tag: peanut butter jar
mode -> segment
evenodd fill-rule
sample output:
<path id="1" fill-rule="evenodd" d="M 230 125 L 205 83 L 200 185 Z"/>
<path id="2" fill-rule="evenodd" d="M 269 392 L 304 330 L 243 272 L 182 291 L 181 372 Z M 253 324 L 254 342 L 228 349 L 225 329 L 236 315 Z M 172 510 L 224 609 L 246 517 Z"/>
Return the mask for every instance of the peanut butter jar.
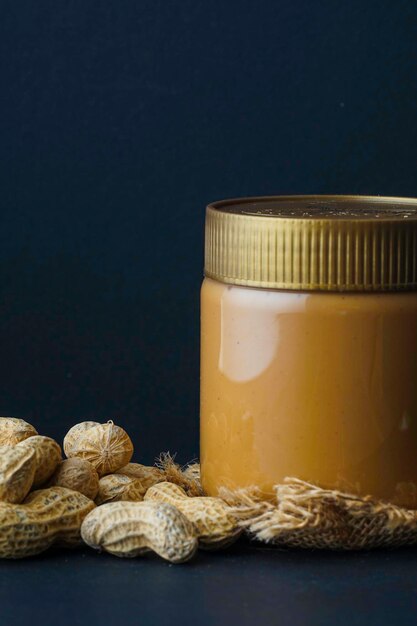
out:
<path id="1" fill-rule="evenodd" d="M 201 463 L 203 487 L 208 494 L 215 496 L 222 485 L 232 489 L 256 486 L 268 497 L 286 477 L 295 477 L 322 486 L 390 501 L 409 508 L 417 508 L 417 199 L 350 196 L 285 196 L 225 200 L 208 205 L 206 217 L 205 274 L 201 295 Z"/>

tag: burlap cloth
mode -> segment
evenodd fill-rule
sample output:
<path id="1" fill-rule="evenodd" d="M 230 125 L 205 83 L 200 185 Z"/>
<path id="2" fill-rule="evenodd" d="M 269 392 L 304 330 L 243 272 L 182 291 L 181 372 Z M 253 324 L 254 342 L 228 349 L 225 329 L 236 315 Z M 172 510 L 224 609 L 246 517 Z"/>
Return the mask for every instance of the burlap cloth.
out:
<path id="1" fill-rule="evenodd" d="M 252 537 L 260 541 L 288 547 L 345 550 L 369 549 L 379 547 L 395 547 L 417 543 L 417 511 L 404 509 L 396 505 L 339 491 L 323 489 L 296 478 L 286 478 L 283 483 L 275 486 L 275 498 L 269 502 L 264 499 L 256 488 L 233 491 L 223 488 L 219 495 L 231 508 L 237 519 L 237 523 Z M 189 495 L 198 496 L 204 495 L 200 484 L 199 465 L 195 463 L 185 468 L 181 468 L 173 462 L 171 457 L 166 455 L 160 460 L 168 479 L 181 485 Z"/>

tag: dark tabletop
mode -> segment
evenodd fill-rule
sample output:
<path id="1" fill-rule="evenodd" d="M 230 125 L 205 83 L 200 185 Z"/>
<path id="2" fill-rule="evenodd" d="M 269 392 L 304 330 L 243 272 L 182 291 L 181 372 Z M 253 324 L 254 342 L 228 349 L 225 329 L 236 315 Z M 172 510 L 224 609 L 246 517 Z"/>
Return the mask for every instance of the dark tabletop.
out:
<path id="1" fill-rule="evenodd" d="M 251 625 L 308 626 L 417 625 L 417 549 L 405 549 L 359 553 L 332 553 L 301 551 L 285 551 L 243 542 L 223 552 L 209 553 L 201 552 L 193 562 L 181 565 L 170 565 L 151 555 L 129 561 L 86 550 L 74 552 L 50 552 L 38 557 L 16 562 L 4 561 L 0 562 L 0 626 L 14 626 L 35 623 L 43 626 L 96 625 L 192 626 Z"/>

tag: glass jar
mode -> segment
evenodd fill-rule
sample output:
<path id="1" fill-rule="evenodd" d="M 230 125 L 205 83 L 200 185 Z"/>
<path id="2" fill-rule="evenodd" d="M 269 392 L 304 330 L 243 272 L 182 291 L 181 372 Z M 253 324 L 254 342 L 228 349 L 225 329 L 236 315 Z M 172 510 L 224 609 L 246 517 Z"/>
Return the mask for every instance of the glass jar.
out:
<path id="1" fill-rule="evenodd" d="M 201 297 L 201 464 L 203 487 L 208 494 L 215 495 L 220 487 L 259 487 L 266 497 L 272 494 L 273 486 L 288 477 L 297 477 L 322 487 L 385 499 L 410 508 L 417 508 L 417 200 L 346 196 L 295 196 L 232 200 L 214 203 L 207 208 L 205 274 Z"/>

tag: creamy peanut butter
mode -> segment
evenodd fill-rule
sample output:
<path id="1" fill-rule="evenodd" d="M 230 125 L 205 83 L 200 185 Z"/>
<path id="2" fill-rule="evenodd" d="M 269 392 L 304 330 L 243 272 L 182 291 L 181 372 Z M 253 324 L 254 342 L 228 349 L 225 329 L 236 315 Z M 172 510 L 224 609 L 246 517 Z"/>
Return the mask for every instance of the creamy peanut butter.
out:
<path id="1" fill-rule="evenodd" d="M 227 258 L 228 267 L 236 267 L 237 277 L 205 278 L 201 295 L 201 459 L 203 488 L 213 496 L 222 485 L 232 488 L 258 486 L 266 496 L 272 494 L 272 487 L 287 477 L 297 477 L 326 488 L 334 488 L 388 500 L 417 509 L 417 293 L 412 282 L 415 278 L 414 256 L 417 249 L 407 250 L 409 286 L 398 291 L 393 283 L 400 280 L 400 270 L 393 274 L 394 257 L 385 259 L 385 269 L 378 266 L 377 255 L 382 249 L 374 235 L 372 274 L 377 281 L 359 290 L 314 288 L 295 289 L 271 288 L 256 287 L 239 284 L 239 267 Z M 391 285 L 382 286 L 384 271 L 391 274 Z M 262 251 L 252 259 L 262 269 Z M 326 259 L 341 253 L 330 246 Z M 225 228 L 224 245 L 233 246 Z M 359 272 L 353 266 L 349 285 Z M 404 238 L 415 236 L 411 229 L 404 231 Z M 273 270 L 268 266 L 263 272 L 269 279 Z"/>
<path id="2" fill-rule="evenodd" d="M 415 506 L 417 498 L 417 294 L 302 294 L 226 285 L 206 278 L 202 287 L 201 458 L 204 489 L 210 494 L 215 494 L 219 486 L 239 487 L 257 485 L 267 494 L 287 476 L 294 476 L 328 488 L 338 488 L 395 500 L 403 505 Z"/>

